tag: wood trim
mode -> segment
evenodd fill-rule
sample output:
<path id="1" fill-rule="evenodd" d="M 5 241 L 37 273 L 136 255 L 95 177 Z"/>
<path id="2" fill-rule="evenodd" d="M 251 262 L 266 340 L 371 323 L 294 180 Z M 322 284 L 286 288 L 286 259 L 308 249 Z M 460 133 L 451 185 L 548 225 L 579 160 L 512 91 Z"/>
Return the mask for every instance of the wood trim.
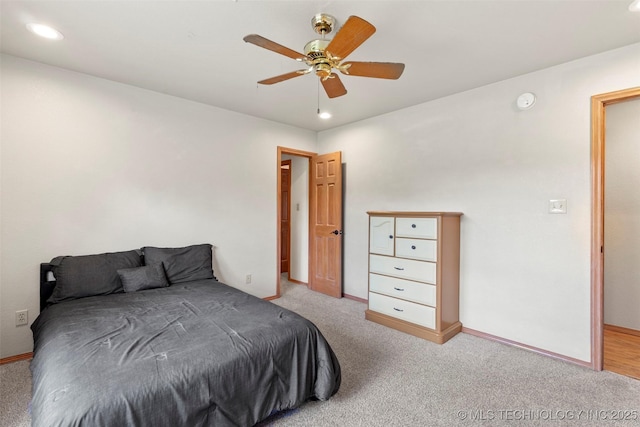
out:
<path id="1" fill-rule="evenodd" d="M 606 118 L 605 106 L 634 99 L 640 97 L 640 87 L 632 88 L 591 96 L 591 179 L 592 185 L 591 265 L 591 368 L 600 372 L 603 368 L 604 282 L 604 169 Z"/>
<path id="2" fill-rule="evenodd" d="M 370 216 L 381 216 L 404 217 L 421 217 L 444 216 L 461 216 L 464 214 L 460 212 L 428 212 L 422 211 L 418 212 L 408 211 L 367 211 L 366 213 Z"/>
<path id="3" fill-rule="evenodd" d="M 609 331 L 627 334 L 627 335 L 640 336 L 640 330 L 632 329 L 624 327 L 606 324 L 605 323 L 603 329 L 607 331 Z"/>
<path id="4" fill-rule="evenodd" d="M 356 301 L 361 303 L 368 304 L 368 300 L 363 298 L 358 297 L 343 293 L 342 296 L 346 299 L 348 299 Z"/>
<path id="5" fill-rule="evenodd" d="M 366 304 L 368 303 L 368 300 L 350 295 L 346 294 L 341 295 L 346 299 L 354 300 L 355 301 Z M 274 295 L 275 296 L 271 296 L 262 298 L 264 300 L 271 301 L 279 298 L 278 296 Z M 295 282 L 291 280 L 287 280 L 290 282 L 293 282 L 299 285 L 307 285 L 306 283 L 302 282 Z"/>
<path id="6" fill-rule="evenodd" d="M 281 274 L 280 270 L 281 250 L 281 208 L 280 210 L 281 202 L 281 192 L 282 186 L 280 170 L 283 153 L 284 154 L 305 157 L 310 160 L 313 156 L 317 155 L 316 153 L 279 146 L 277 146 L 277 166 L 276 170 L 277 180 L 277 229 L 276 236 L 277 240 L 276 245 L 276 260 L 277 264 L 276 285 L 276 296 L 268 297 L 273 299 L 281 297 Z M 309 263 L 311 259 L 309 256 Z"/>
<path id="7" fill-rule="evenodd" d="M 441 260 L 438 260 L 438 265 L 441 269 L 437 284 L 440 283 L 438 289 L 441 295 L 438 304 L 439 315 L 438 317 L 441 322 L 440 329 L 446 329 L 453 325 L 459 323 L 460 279 L 460 262 L 461 222 L 458 216 L 442 216 L 439 220 L 442 226 L 442 232 L 438 237 L 438 244 L 441 245 Z"/>
<path id="8" fill-rule="evenodd" d="M 443 344 L 462 330 L 462 324 L 458 322 L 445 329 L 440 332 L 396 318 L 374 311 L 367 309 L 365 312 L 365 319 L 415 336 L 421 338 L 425 339 L 438 344 Z"/>
<path id="9" fill-rule="evenodd" d="M 33 354 L 33 352 L 26 353 L 8 357 L 0 359 L 0 365 L 16 362 L 24 360 L 28 360 L 33 358 Z"/>
<path id="10" fill-rule="evenodd" d="M 481 338 L 497 342 L 514 347 L 520 348 L 526 350 L 545 356 L 575 364 L 586 367 L 590 367 L 592 365 L 588 362 L 584 361 L 549 351 L 525 344 L 479 331 L 467 328 L 468 327 L 463 327 L 461 332 Z"/>
<path id="11" fill-rule="evenodd" d="M 288 276 L 287 281 L 295 284 L 300 285 L 308 286 L 308 283 L 297 280 L 290 277 L 289 278 Z"/>
<path id="12" fill-rule="evenodd" d="M 290 148 L 279 146 L 277 147 L 278 151 L 278 154 L 285 154 L 304 157 L 308 157 L 309 158 L 314 156 L 318 154 L 317 153 Z"/>

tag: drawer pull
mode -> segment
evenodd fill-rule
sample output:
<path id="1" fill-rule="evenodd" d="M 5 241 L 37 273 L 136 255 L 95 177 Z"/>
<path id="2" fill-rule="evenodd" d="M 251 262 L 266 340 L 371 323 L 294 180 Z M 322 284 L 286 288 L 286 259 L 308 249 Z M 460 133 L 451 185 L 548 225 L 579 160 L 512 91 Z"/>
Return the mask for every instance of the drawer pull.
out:
<path id="1" fill-rule="evenodd" d="M 399 291 L 403 291 L 406 289 L 395 287 L 394 288 L 395 290 Z"/>
<path id="2" fill-rule="evenodd" d="M 392 308 L 396 311 L 401 312 L 405 311 L 404 310 L 396 308 L 397 307 Z"/>
<path id="3" fill-rule="evenodd" d="M 416 228 L 417 227 L 416 224 L 412 224 L 411 226 L 412 228 Z"/>
<path id="4" fill-rule="evenodd" d="M 392 239 L 393 239 L 393 235 L 389 235 L 389 238 Z"/>
<path id="5" fill-rule="evenodd" d="M 405 270 L 403 269 L 405 268 L 398 267 L 394 267 L 394 269 L 401 271 Z"/>
<path id="6" fill-rule="evenodd" d="M 416 248 L 415 244 L 414 246 L 413 244 L 411 247 L 412 250 L 415 250 Z"/>

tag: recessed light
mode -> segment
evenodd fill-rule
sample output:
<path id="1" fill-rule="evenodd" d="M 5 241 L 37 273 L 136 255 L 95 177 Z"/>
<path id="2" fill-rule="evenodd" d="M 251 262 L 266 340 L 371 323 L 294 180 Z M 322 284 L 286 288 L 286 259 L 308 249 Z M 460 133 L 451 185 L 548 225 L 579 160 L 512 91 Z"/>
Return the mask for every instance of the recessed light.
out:
<path id="1" fill-rule="evenodd" d="M 321 119 L 328 119 L 332 117 L 330 113 L 326 112 L 322 112 L 318 114 Z"/>
<path id="2" fill-rule="evenodd" d="M 634 0 L 629 6 L 629 10 L 633 12 L 640 12 L 640 0 Z"/>
<path id="3" fill-rule="evenodd" d="M 53 28 L 46 25 L 38 24 L 34 23 L 30 23 L 26 25 L 27 29 L 33 33 L 42 37 L 54 40 L 60 40 L 65 37 L 57 30 Z"/>

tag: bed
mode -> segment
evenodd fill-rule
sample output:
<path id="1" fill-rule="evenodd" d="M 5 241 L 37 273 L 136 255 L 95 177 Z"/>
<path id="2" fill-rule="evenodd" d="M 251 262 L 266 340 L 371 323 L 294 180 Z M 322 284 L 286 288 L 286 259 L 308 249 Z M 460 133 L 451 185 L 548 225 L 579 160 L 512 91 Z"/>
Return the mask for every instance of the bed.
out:
<path id="1" fill-rule="evenodd" d="M 338 391 L 341 379 L 340 365 L 330 346 L 314 324 L 297 314 L 217 281 L 211 267 L 211 245 L 204 244 L 181 248 L 145 248 L 135 251 L 57 258 L 41 265 L 41 303 L 44 307 L 32 326 L 34 338 L 34 355 L 31 365 L 33 384 L 31 410 L 32 426 L 251 426 L 278 412 L 297 407 L 309 399 L 327 400 Z"/>

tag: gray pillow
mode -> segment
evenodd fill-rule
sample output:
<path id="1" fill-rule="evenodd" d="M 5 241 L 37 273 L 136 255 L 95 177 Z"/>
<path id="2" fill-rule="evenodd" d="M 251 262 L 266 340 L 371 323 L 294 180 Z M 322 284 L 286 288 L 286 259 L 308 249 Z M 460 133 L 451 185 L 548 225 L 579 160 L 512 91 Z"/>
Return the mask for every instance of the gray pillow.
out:
<path id="1" fill-rule="evenodd" d="M 143 248 L 144 259 L 146 265 L 162 263 L 168 280 L 171 284 L 204 279 L 210 279 L 214 278 L 212 264 L 212 245 L 208 244 L 200 244 L 179 248 L 169 248 L 147 247 Z"/>
<path id="2" fill-rule="evenodd" d="M 124 292 L 135 292 L 141 290 L 157 288 L 169 286 L 162 263 L 159 263 L 135 268 L 119 269 L 117 272 L 123 284 Z"/>
<path id="3" fill-rule="evenodd" d="M 121 252 L 107 253 L 93 255 L 56 257 L 51 261 L 53 273 L 56 279 L 56 285 L 51 296 L 48 300 L 49 303 L 55 303 L 67 300 L 98 295 L 105 295 L 114 293 L 123 292 L 122 282 L 117 272 L 118 269 L 130 268 L 142 266 L 142 259 L 139 252 L 135 250 Z"/>

